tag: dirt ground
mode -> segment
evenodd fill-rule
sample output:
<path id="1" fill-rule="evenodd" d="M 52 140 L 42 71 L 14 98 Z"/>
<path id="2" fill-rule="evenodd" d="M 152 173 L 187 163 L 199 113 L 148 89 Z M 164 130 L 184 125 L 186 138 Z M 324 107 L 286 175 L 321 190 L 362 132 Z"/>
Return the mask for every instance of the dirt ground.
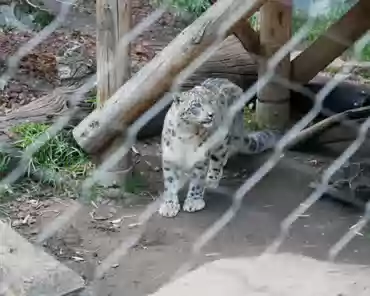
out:
<path id="1" fill-rule="evenodd" d="M 139 239 L 120 260 L 112 263 L 107 273 L 93 284 L 95 295 L 108 296 L 122 295 L 139 296 L 154 292 L 171 278 L 174 274 L 190 257 L 193 243 L 211 224 L 221 217 L 230 204 L 232 193 L 258 166 L 258 160 L 245 157 L 238 157 L 230 160 L 222 186 L 223 193 L 207 193 L 208 203 L 206 209 L 195 214 L 181 213 L 174 219 L 167 219 L 154 214 L 149 220 L 145 227 L 137 224 L 141 214 L 153 200 L 147 197 L 130 200 L 103 199 L 82 207 L 81 211 L 70 220 L 68 225 L 46 241 L 44 245 L 45 250 L 50 253 L 83 276 L 88 283 L 92 280 L 95 268 L 121 244 L 125 244 L 137 235 Z M 283 162 L 246 195 L 241 209 L 230 223 L 212 240 L 205 246 L 195 264 L 221 258 L 239 256 L 254 256 L 259 254 L 278 236 L 280 222 L 307 197 L 311 191 L 307 185 L 315 178 L 315 173 L 325 166 L 325 162 L 316 157 L 289 153 Z M 306 255 L 314 258 L 326 260 L 331 246 L 355 224 L 362 215 L 360 211 L 329 199 L 322 199 L 295 223 L 289 236 L 279 251 Z M 27 219 L 26 212 L 29 217 L 27 222 L 17 226 L 17 230 L 31 241 L 56 218 L 70 208 L 72 201 L 55 196 L 44 200 L 20 200 L 12 203 L 13 212 L 11 220 Z M 370 264 L 369 229 L 365 229 L 354 238 L 346 248 L 339 254 L 338 261 L 347 263 Z M 157 155 L 148 154 L 144 159 L 149 159 L 154 166 L 159 159 Z M 152 171 L 151 175 L 157 178 L 158 189 L 161 185 L 160 172 Z M 145 155 L 145 148 L 140 148 L 141 152 Z"/>
<path id="2" fill-rule="evenodd" d="M 221 217 L 230 204 L 233 191 L 257 168 L 254 158 L 238 158 L 230 162 L 223 185 L 223 193 L 207 193 L 208 204 L 205 210 L 194 214 L 182 213 L 174 219 L 165 219 L 155 214 L 144 227 L 138 224 L 141 212 L 159 195 L 162 184 L 158 152 L 156 144 L 141 143 L 137 148 L 143 154 L 138 165 L 150 187 L 146 192 L 141 192 L 135 197 L 122 200 L 103 198 L 82 207 L 81 211 L 70 220 L 68 227 L 59 231 L 44 243 L 45 250 L 50 253 L 83 276 L 88 283 L 93 279 L 95 269 L 114 250 L 133 236 L 143 232 L 138 241 L 121 260 L 113 263 L 107 274 L 95 283 L 94 292 L 100 296 L 116 296 L 121 295 L 140 296 L 153 292 L 169 280 L 179 267 L 189 259 L 194 241 L 214 222 Z M 311 190 L 307 185 L 315 178 L 300 168 L 281 164 L 247 194 L 241 208 L 232 221 L 212 240 L 206 245 L 197 263 L 225 257 L 259 255 L 278 235 L 280 222 L 308 196 Z M 358 221 L 362 213 L 342 204 L 324 199 L 315 204 L 310 210 L 295 223 L 291 233 L 282 246 L 281 251 L 303 254 L 316 258 L 325 259 L 331 246 Z M 60 216 L 71 207 L 72 201 L 58 196 L 51 196 L 41 199 L 32 197 L 21 198 L 8 204 L 9 218 L 17 230 L 31 241 L 56 218 Z M 370 250 L 369 229 L 365 229 L 354 238 L 337 259 L 343 262 L 370 264 Z M 86 13 L 74 12 L 67 23 L 70 28 L 93 34 L 95 18 L 92 5 Z M 145 40 L 155 40 L 155 34 L 168 35 L 170 40 L 174 33 L 172 20 L 164 18 L 144 36 L 138 44 L 145 46 Z M 288 154 L 287 158 L 295 162 L 294 166 L 299 164 L 311 168 L 318 165 L 313 156 L 299 155 L 299 159 L 295 160 L 296 155 Z M 138 6 L 138 19 L 147 13 L 146 6 Z"/>

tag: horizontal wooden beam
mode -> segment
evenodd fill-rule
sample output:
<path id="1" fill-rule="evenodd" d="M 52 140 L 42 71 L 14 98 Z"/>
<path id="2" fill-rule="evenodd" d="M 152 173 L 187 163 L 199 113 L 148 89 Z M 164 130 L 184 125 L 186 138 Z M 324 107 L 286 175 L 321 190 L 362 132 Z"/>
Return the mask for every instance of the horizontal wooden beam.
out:
<path id="1" fill-rule="evenodd" d="M 126 83 L 107 101 L 103 107 L 94 111 L 79 124 L 73 131 L 74 138 L 81 147 L 86 151 L 93 154 L 107 147 L 115 136 L 123 133 L 126 127 L 133 122 L 142 114 L 153 106 L 155 102 L 168 91 L 177 75 L 219 38 L 219 31 L 223 29 L 225 37 L 231 33 L 233 25 L 241 19 L 247 19 L 264 4 L 267 0 L 223 0 L 215 3 L 207 11 L 184 30 L 165 48 Z"/>
<path id="2" fill-rule="evenodd" d="M 308 82 L 316 76 L 321 71 L 325 68 L 346 50 L 350 47 L 370 29 L 370 0 L 359 0 L 343 17 L 331 26 L 328 30 L 292 61 L 292 77 L 297 82 L 304 83 Z"/>

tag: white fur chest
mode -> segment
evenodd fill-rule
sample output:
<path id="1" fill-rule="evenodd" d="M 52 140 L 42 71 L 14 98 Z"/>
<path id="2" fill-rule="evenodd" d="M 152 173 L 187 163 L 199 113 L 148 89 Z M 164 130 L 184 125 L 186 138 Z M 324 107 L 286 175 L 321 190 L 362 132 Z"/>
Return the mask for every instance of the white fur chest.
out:
<path id="1" fill-rule="evenodd" d="M 195 136 L 188 138 L 181 138 L 181 135 L 180 138 L 174 137 L 170 139 L 169 143 L 162 142 L 162 148 L 163 160 L 168 161 L 172 163 L 177 165 L 185 170 L 191 170 L 192 166 L 194 163 L 196 150 L 199 148 L 201 141 L 200 137 Z"/>

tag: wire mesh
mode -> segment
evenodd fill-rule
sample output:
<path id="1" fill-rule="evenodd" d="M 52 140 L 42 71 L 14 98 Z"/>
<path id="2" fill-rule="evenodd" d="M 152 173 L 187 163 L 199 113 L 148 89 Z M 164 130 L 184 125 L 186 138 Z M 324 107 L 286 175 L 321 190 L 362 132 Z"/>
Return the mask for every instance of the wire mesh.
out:
<path id="1" fill-rule="evenodd" d="M 309 34 L 315 23 L 317 15 L 313 12 L 308 20 L 289 41 L 276 52 L 267 62 L 267 70 L 230 108 L 227 118 L 228 122 L 217 130 L 195 154 L 193 159 L 194 163 L 201 159 L 205 152 L 223 137 L 224 137 L 236 114 L 255 97 L 259 90 L 272 80 L 287 88 L 314 98 L 314 104 L 311 110 L 288 130 L 277 144 L 268 160 L 240 186 L 232 197 L 232 203 L 222 216 L 209 227 L 194 241 L 191 252 L 191 258 L 195 259 L 206 245 L 236 216 L 248 192 L 260 182 L 279 162 L 284 156 L 286 149 L 302 130 L 308 126 L 323 110 L 323 101 L 333 89 L 349 77 L 356 64 L 351 61 L 345 62 L 340 71 L 329 80 L 316 95 L 300 85 L 276 74 L 276 69 L 281 61 L 295 49 Z M 83 182 L 81 199 L 44 228 L 36 237 L 35 242 L 41 244 L 51 237 L 60 229 L 66 226 L 82 208 L 82 203 L 89 199 L 93 185 L 124 156 L 136 142 L 139 131 L 172 101 L 171 93 L 158 100 L 156 104 L 146 112 L 127 129 L 125 140 L 119 149 L 98 166 L 91 175 Z M 370 124 L 370 119 L 366 119 L 358 128 L 358 136 L 352 143 L 322 174 L 321 182 L 305 201 L 297 206 L 282 222 L 277 236 L 261 255 L 276 253 L 289 234 L 290 230 L 294 223 L 312 207 L 328 189 L 330 179 L 358 150 L 365 140 Z M 10 186 L 23 176 L 29 163 L 33 156 L 48 140 L 56 135 L 67 126 L 73 114 L 79 110 L 78 103 L 84 99 L 84 95 L 96 85 L 96 75 L 95 74 L 73 93 L 70 99 L 74 106 L 70 111 L 60 118 L 44 133 L 24 150 L 17 167 L 1 180 L 0 187 L 4 190 Z M 148 221 L 156 213 L 160 197 L 147 206 L 138 219 L 137 223 L 141 229 L 134 235 L 123 239 L 120 245 L 98 265 L 94 274 L 94 279 L 88 284 L 92 287 L 97 279 L 102 278 L 115 262 L 121 261 L 130 249 L 137 244 L 146 228 Z M 73 3 L 69 2 L 62 2 L 62 7 L 58 15 L 53 22 L 36 34 L 12 56 L 7 61 L 7 69 L 0 77 L 2 90 L 15 74 L 20 61 L 63 23 Z M 244 7 L 238 11 L 238 15 L 232 15 L 221 25 L 214 42 L 198 57 L 176 76 L 170 88 L 170 92 L 176 92 L 180 90 L 180 85 L 190 77 L 217 49 L 231 26 L 252 7 L 252 1 L 248 2 Z M 370 204 L 368 203 L 364 214 L 355 226 L 349 230 L 330 248 L 327 259 L 334 260 L 338 255 L 367 223 L 370 217 Z M 166 12 L 167 8 L 161 8 L 156 10 L 149 15 L 120 40 L 118 47 L 123 48 L 133 41 L 154 23 Z M 366 35 L 356 43 L 354 58 L 359 57 L 368 43 L 370 37 Z M 193 260 L 188 260 L 184 265 L 180 266 L 174 276 L 175 278 L 192 268 Z M 13 284 L 10 279 L 1 284 L 1 291 L 6 291 L 7 287 Z M 101 75 L 105 77 L 115 66 L 114 60 L 107 67 L 107 72 Z M 337 36 L 327 36 L 350 47 L 346 40 L 339 40 Z M 310 11 L 315 12 L 315 8 L 313 4 Z"/>

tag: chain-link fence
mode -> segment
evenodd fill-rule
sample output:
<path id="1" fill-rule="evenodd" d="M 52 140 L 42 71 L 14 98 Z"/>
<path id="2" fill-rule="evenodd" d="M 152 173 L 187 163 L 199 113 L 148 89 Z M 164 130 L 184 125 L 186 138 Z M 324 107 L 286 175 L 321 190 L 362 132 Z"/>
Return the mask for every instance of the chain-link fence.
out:
<path id="1" fill-rule="evenodd" d="M 300 27 L 290 40 L 275 53 L 267 62 L 267 70 L 254 84 L 249 87 L 236 103 L 231 106 L 228 117 L 233 118 L 237 112 L 254 99 L 259 89 L 274 79 L 285 87 L 300 93 L 314 97 L 313 107 L 288 130 L 277 144 L 266 162 L 245 180 L 232 196 L 232 205 L 192 243 L 191 257 L 186 263 L 178 267 L 175 277 L 191 268 L 193 259 L 202 252 L 203 248 L 235 217 L 248 193 L 273 169 L 284 156 L 286 150 L 323 110 L 323 101 L 333 90 L 350 76 L 353 71 L 359 67 L 367 67 L 368 63 L 359 61 L 369 42 L 369 36 L 365 34 L 355 45 L 351 58 L 343 63 L 317 93 L 313 93 L 308 89 L 283 77 L 277 77 L 275 71 L 278 64 L 310 35 L 315 28 L 318 15 L 317 10 L 312 4 L 311 15 Z M 138 131 L 166 107 L 171 100 L 171 96 L 165 96 L 127 128 L 125 141 L 118 150 L 106 159 L 84 180 L 79 188 L 80 199 L 70 205 L 68 209 L 43 228 L 36 236 L 35 242 L 41 244 L 49 239 L 60 229 L 67 226 L 82 209 L 84 202 L 91 200 L 92 189 L 95 183 L 126 154 L 136 144 Z M 310 209 L 332 185 L 332 179 L 347 163 L 365 141 L 370 124 L 370 120 L 366 118 L 358 123 L 343 117 L 343 123 L 356 128 L 358 132 L 354 141 L 322 172 L 321 179 L 310 195 L 301 203 L 281 222 L 280 231 L 261 255 L 279 252 L 279 248 L 288 236 L 294 223 Z M 0 185 L 4 193 L 25 174 L 33 157 L 48 141 L 59 133 L 69 124 L 70 120 L 81 108 L 81 102 L 86 99 L 86 94 L 96 86 L 96 75 L 92 75 L 83 85 L 68 93 L 68 99 L 72 107 L 60 117 L 21 152 L 10 149 L 8 145 L 2 144 L 3 152 L 17 153 L 17 161 L 11 171 L 2 178 Z M 87 284 L 92 287 L 110 269 L 118 262 L 124 262 L 125 256 L 141 239 L 148 222 L 157 213 L 159 196 L 143 210 L 135 223 L 138 230 L 135 234 L 120 238 L 121 244 L 105 258 L 95 269 L 93 279 Z M 0 78 L 2 90 L 16 73 L 21 60 L 65 22 L 69 12 L 74 3 L 62 2 L 61 9 L 55 20 L 34 35 L 6 60 L 6 68 Z M 192 74 L 217 50 L 227 31 L 235 20 L 246 13 L 252 6 L 252 1 L 247 1 L 242 11 L 238 11 L 238 16 L 234 15 L 224 21 L 213 43 L 178 75 L 171 87 L 171 91 L 178 91 L 181 84 Z M 366 225 L 370 215 L 370 206 L 366 204 L 364 213 L 356 225 L 345 233 L 328 251 L 328 259 L 333 260 Z M 120 40 L 119 47 L 123 48 L 151 27 L 166 11 L 165 7 L 154 11 L 134 27 L 131 32 Z M 194 164 L 218 138 L 224 136 L 226 126 L 220 126 L 204 146 L 194 156 Z M 71 180 L 56 172 L 40 171 L 39 178 L 52 178 L 57 183 L 62 184 Z M 361 167 L 354 174 L 350 172 L 337 183 L 350 185 L 360 176 Z M 2 294 L 11 284 L 10 280 L 2 283 Z M 116 63 L 112 62 L 106 69 L 110 70 Z M 338 40 L 350 48 L 346 40 Z M 204 215 L 202 211 L 195 215 Z"/>

